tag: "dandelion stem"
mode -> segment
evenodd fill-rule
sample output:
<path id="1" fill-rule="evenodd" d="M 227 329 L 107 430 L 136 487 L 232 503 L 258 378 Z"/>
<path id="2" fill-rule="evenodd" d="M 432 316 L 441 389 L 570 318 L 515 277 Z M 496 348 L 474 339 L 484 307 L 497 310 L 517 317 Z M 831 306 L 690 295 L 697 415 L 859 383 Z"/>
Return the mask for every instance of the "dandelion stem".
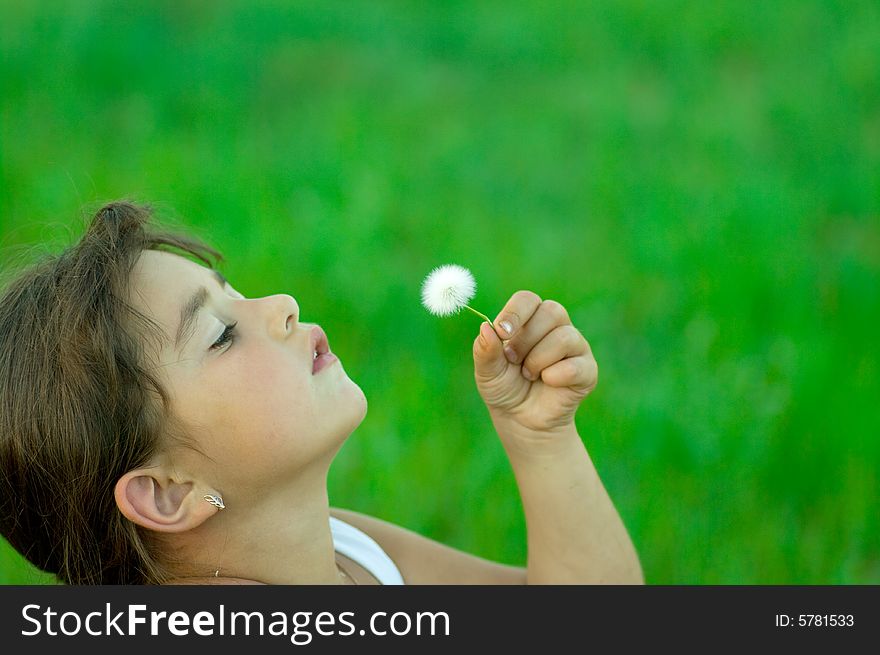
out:
<path id="1" fill-rule="evenodd" d="M 497 334 L 491 320 L 486 316 L 478 311 L 465 304 L 463 306 L 480 317 L 487 321 L 496 333 Z M 499 338 L 501 338 L 500 336 L 499 334 Z"/>

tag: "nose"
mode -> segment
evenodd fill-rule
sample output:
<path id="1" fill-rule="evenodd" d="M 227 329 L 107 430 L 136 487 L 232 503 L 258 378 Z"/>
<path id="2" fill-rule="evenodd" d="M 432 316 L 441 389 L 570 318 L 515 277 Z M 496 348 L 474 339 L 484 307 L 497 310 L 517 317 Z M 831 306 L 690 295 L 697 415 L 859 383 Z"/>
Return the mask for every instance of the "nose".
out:
<path id="1" fill-rule="evenodd" d="M 279 319 L 276 312 L 273 324 L 281 326 L 282 333 L 285 337 L 291 333 L 297 323 L 299 316 L 299 307 L 295 299 L 291 296 L 287 294 L 279 294 L 276 296 L 278 305 L 275 311 L 281 314 Z"/>

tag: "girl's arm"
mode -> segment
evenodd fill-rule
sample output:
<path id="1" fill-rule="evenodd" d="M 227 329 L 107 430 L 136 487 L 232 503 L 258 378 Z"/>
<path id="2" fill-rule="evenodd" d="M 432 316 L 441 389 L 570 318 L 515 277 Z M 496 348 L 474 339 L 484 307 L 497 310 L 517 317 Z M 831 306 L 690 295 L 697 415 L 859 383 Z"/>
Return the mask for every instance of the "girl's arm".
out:
<path id="1" fill-rule="evenodd" d="M 555 432 L 552 436 L 531 434 L 498 421 L 495 425 L 515 474 L 526 517 L 528 546 L 527 568 L 503 565 L 455 549 L 388 522 L 356 512 L 330 507 L 330 514 L 361 529 L 376 541 L 397 565 L 406 584 L 645 584 L 640 562 L 626 529 L 599 477 L 574 424 Z"/>
<path id="2" fill-rule="evenodd" d="M 573 324 L 565 307 L 555 300 L 544 300 L 533 291 L 521 290 L 513 294 L 492 325 L 484 321 L 473 344 L 475 382 L 513 467 L 524 508 L 528 534 L 527 582 L 533 584 L 644 583 L 644 579 L 635 549 L 619 516 L 603 486 L 577 432 L 574 417 L 582 401 L 598 384 L 598 366 L 589 343 Z"/>
<path id="3" fill-rule="evenodd" d="M 528 538 L 527 584 L 645 584 L 638 557 L 628 534 L 592 463 L 574 423 L 554 432 L 552 436 L 531 434 L 519 427 L 509 426 L 499 421 L 495 424 L 514 471 L 524 508 Z"/>
<path id="4" fill-rule="evenodd" d="M 556 433 L 550 438 L 540 437 L 496 421 L 496 427 L 514 471 L 524 508 L 528 534 L 528 568 L 510 566 L 487 560 L 450 547 L 389 522 L 357 512 L 331 507 L 329 514 L 360 529 L 376 541 L 396 564 L 407 584 L 644 584 L 644 579 L 638 557 L 624 525 L 601 481 L 574 425 Z"/>

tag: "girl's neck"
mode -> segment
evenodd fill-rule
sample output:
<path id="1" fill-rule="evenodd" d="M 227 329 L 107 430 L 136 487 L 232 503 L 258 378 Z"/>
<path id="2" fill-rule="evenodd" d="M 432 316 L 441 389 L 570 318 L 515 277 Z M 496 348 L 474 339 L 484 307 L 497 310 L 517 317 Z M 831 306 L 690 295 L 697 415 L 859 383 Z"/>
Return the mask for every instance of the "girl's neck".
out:
<path id="1" fill-rule="evenodd" d="M 226 502 L 227 507 L 194 530 L 180 535 L 172 548 L 190 564 L 190 572 L 178 574 L 169 584 L 326 584 L 350 584 L 338 568 L 329 521 L 329 503 L 326 484 L 327 464 L 317 475 L 301 475 L 285 489 L 274 487 L 274 493 L 255 494 L 249 502 Z"/>

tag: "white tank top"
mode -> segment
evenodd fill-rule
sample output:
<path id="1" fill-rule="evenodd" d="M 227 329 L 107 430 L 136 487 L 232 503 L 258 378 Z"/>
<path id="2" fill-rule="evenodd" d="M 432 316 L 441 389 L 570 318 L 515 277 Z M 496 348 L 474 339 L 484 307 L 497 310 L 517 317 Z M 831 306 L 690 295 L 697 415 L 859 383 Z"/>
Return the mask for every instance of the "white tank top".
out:
<path id="1" fill-rule="evenodd" d="M 369 536 L 357 528 L 332 516 L 330 516 L 330 527 L 335 551 L 351 559 L 367 570 L 383 585 L 404 585 L 405 583 L 397 567 L 380 546 Z"/>

